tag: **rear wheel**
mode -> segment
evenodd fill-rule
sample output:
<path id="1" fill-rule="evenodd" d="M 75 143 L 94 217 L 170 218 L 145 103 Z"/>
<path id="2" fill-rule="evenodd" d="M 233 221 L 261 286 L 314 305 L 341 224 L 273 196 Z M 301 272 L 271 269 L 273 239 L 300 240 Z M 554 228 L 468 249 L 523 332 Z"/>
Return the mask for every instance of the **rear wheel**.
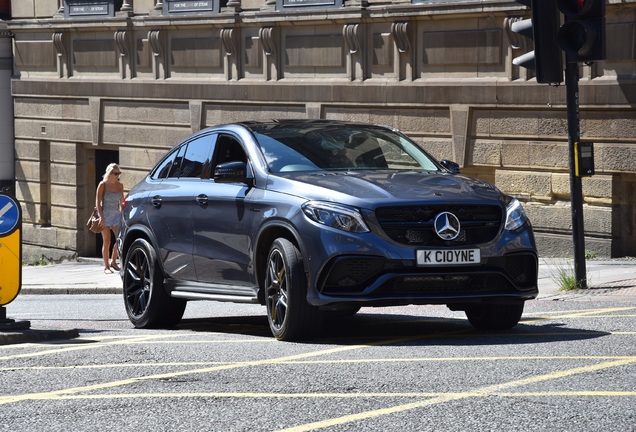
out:
<path id="1" fill-rule="evenodd" d="M 126 310 L 130 321 L 138 328 L 171 327 L 180 321 L 184 313 L 186 304 L 185 300 L 172 298 L 165 290 L 163 284 L 163 277 L 157 261 L 155 251 L 147 240 L 141 238 L 134 241 L 127 253 L 124 261 L 123 282 L 123 293 Z"/>
<path id="2" fill-rule="evenodd" d="M 507 330 L 517 325 L 521 318 L 524 308 L 524 303 L 515 303 L 511 304 L 483 304 L 471 306 L 465 311 L 467 318 L 474 327 L 480 330 Z"/>
<path id="3" fill-rule="evenodd" d="M 297 247 L 287 239 L 279 238 L 274 241 L 269 251 L 264 283 L 266 304 L 268 321 L 273 335 L 279 340 L 289 341 L 305 339 L 315 335 L 319 332 L 322 322 L 322 316 L 318 308 L 311 305 L 307 302 L 307 279 L 302 266 L 302 256 Z"/>

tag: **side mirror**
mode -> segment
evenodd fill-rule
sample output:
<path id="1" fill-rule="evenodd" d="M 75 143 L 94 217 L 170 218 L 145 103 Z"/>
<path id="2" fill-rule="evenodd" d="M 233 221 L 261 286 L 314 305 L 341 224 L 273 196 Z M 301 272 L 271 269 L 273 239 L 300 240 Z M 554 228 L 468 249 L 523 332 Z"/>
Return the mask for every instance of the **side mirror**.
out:
<path id="1" fill-rule="evenodd" d="M 227 162 L 217 165 L 214 170 L 213 180 L 219 183 L 244 183 L 250 185 L 252 184 L 252 179 L 247 177 L 247 166 L 246 162 L 236 161 Z"/>
<path id="2" fill-rule="evenodd" d="M 445 159 L 440 161 L 441 166 L 444 168 L 452 174 L 459 174 L 460 172 L 460 165 L 452 161 L 446 160 Z"/>

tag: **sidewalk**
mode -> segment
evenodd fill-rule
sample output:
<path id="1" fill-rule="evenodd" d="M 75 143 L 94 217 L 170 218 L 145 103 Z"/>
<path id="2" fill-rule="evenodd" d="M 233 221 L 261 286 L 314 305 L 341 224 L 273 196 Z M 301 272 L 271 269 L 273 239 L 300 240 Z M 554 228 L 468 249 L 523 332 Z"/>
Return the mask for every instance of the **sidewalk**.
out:
<path id="1" fill-rule="evenodd" d="M 557 258 L 539 258 L 539 298 L 553 298 L 567 296 L 606 295 L 636 296 L 636 259 L 632 258 L 596 260 L 589 260 L 585 263 L 589 290 L 561 291 L 557 278 L 561 272 L 574 275 L 574 260 Z M 101 259 L 95 258 L 81 258 L 76 262 L 39 266 L 26 266 L 22 268 L 22 286 L 20 295 L 41 294 L 118 294 L 122 292 L 122 282 L 118 273 L 104 274 Z"/>
<path id="2" fill-rule="evenodd" d="M 539 294 L 538 299 L 574 299 L 578 300 L 585 299 L 602 299 L 611 300 L 617 297 L 633 297 L 636 301 L 636 258 L 601 259 L 586 260 L 586 272 L 588 289 L 582 290 L 562 291 L 559 282 L 559 275 L 563 272 L 569 275 L 574 275 L 574 264 L 572 259 L 554 258 L 539 258 Z"/>
<path id="3" fill-rule="evenodd" d="M 118 272 L 106 275 L 103 271 L 103 261 L 99 258 L 81 258 L 74 262 L 68 262 L 39 266 L 22 266 L 22 283 L 20 295 L 39 294 L 117 294 L 122 293 L 122 281 Z"/>

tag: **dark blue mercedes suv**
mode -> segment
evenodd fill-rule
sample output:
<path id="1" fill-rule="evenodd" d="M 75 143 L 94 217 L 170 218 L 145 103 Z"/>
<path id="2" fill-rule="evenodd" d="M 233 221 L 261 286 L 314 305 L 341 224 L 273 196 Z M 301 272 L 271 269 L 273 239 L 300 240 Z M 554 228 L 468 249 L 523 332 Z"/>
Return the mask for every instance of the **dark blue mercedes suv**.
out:
<path id="1" fill-rule="evenodd" d="M 124 205 L 118 245 L 123 264 L 121 271 L 125 305 L 129 318 L 137 328 L 172 326 L 181 320 L 188 300 L 203 299 L 264 304 L 273 336 L 281 340 L 298 340 L 316 336 L 324 320 L 337 315 L 355 314 L 361 307 L 418 304 L 444 304 L 453 310 L 464 311 L 472 326 L 486 330 L 508 329 L 519 323 L 526 300 L 536 298 L 538 261 L 532 229 L 519 201 L 485 182 L 460 174 L 457 163 L 436 160 L 403 134 L 389 127 L 323 120 L 282 120 L 228 124 L 204 129 L 174 147 L 128 195 Z"/>

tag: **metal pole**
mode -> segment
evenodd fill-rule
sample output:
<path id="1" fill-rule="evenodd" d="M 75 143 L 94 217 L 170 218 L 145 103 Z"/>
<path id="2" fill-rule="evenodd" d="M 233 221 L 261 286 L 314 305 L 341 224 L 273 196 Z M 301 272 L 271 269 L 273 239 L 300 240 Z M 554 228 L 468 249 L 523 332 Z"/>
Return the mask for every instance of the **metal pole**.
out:
<path id="1" fill-rule="evenodd" d="M 572 225 L 575 279 L 578 288 L 587 289 L 587 284 L 585 254 L 584 223 L 583 218 L 583 201 L 581 177 L 577 176 L 575 170 L 576 147 L 580 140 L 579 95 L 579 89 L 578 85 L 579 77 L 579 68 L 577 62 L 567 61 L 565 72 L 566 89 L 569 155 L 570 178 Z"/>

